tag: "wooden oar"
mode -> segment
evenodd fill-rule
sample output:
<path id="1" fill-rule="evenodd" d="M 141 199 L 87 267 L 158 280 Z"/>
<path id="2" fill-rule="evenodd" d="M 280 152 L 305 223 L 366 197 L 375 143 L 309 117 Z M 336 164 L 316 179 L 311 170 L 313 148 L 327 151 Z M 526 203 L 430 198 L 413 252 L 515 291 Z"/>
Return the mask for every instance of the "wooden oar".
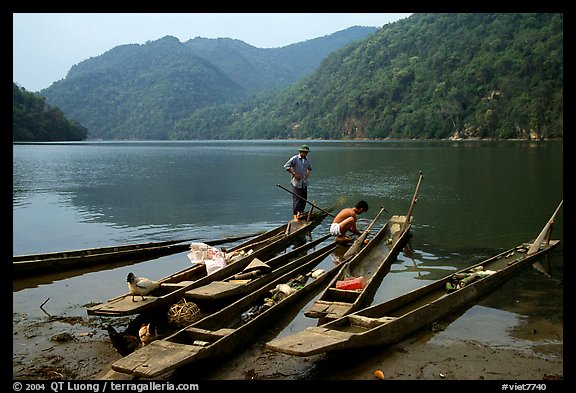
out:
<path id="1" fill-rule="evenodd" d="M 358 253 L 362 245 L 366 239 L 370 232 L 376 221 L 380 216 L 386 209 L 382 206 L 379 212 L 366 229 L 355 241 L 346 252 L 343 257 L 346 259 Z"/>
<path id="2" fill-rule="evenodd" d="M 276 184 L 277 187 L 281 188 L 286 191 L 295 196 L 296 196 L 301 199 L 315 208 L 316 208 L 329 215 L 334 218 L 335 216 L 326 210 L 320 207 L 304 198 L 298 195 L 287 189 L 281 185 L 280 184 Z"/>
<path id="3" fill-rule="evenodd" d="M 543 241 L 548 237 L 548 241 L 551 233 L 552 226 L 555 220 L 555 218 L 560 209 L 563 204 L 563 200 L 561 200 L 558 206 L 551 217 L 527 252 L 527 255 L 530 255 L 538 251 Z"/>

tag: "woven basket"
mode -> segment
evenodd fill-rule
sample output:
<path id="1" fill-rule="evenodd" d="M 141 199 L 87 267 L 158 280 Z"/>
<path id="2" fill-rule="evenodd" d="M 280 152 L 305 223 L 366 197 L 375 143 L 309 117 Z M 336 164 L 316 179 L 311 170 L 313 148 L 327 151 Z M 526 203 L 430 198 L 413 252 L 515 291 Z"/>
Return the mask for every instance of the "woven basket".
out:
<path id="1" fill-rule="evenodd" d="M 200 319 L 202 317 L 202 313 L 199 307 L 195 303 L 186 301 L 183 297 L 180 301 L 172 305 L 168 311 L 167 318 L 169 324 L 174 326 L 178 328 L 184 327 L 193 323 Z"/>

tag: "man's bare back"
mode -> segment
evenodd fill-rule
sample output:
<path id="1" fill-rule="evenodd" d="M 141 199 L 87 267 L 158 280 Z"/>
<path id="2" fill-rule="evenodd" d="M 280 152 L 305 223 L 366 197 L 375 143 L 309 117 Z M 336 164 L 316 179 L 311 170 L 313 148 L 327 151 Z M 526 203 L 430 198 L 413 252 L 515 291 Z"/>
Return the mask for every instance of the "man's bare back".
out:
<path id="1" fill-rule="evenodd" d="M 355 221 L 357 216 L 355 211 L 354 208 L 344 208 L 337 214 L 333 221 L 335 223 L 340 223 L 349 217 L 353 217 Z"/>
<path id="2" fill-rule="evenodd" d="M 367 203 L 361 200 L 355 207 L 351 208 L 345 208 L 340 211 L 333 220 L 331 228 L 330 233 L 337 236 L 337 240 L 345 240 L 345 233 L 349 231 L 357 235 L 361 235 L 361 232 L 356 228 L 357 214 L 363 213 L 367 211 L 368 207 Z M 338 224 L 335 229 L 334 224 Z"/>

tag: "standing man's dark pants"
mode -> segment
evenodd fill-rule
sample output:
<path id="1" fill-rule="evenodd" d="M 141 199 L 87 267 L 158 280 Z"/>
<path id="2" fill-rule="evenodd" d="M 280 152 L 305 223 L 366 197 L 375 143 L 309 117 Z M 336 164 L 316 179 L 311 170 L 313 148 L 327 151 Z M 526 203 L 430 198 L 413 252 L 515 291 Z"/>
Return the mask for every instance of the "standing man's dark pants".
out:
<path id="1" fill-rule="evenodd" d="M 293 187 L 293 191 L 295 195 L 293 195 L 293 214 L 296 215 L 304 212 L 306 205 L 306 201 L 303 199 L 307 199 L 307 187 L 301 188 L 299 188 Z M 301 198 L 297 197 L 298 194 Z"/>

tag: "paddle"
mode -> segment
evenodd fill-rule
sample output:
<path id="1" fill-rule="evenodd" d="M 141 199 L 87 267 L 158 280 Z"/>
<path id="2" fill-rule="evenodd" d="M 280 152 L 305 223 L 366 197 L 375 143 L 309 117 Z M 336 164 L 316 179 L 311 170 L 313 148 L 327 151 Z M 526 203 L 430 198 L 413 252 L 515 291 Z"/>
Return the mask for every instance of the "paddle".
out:
<path id="1" fill-rule="evenodd" d="M 325 209 L 321 208 L 313 203 L 298 195 L 287 189 L 281 185 L 280 184 L 276 184 L 277 187 L 281 188 L 286 191 L 295 196 L 296 196 L 301 199 L 315 208 L 316 208 L 329 215 L 334 218 L 335 216 L 333 215 Z"/>
<path id="2" fill-rule="evenodd" d="M 343 257 L 346 259 L 358 253 L 362 245 L 370 232 L 371 228 L 372 228 L 376 221 L 380 216 L 386 209 L 382 206 L 379 212 L 366 229 L 354 242 L 346 252 Z"/>

